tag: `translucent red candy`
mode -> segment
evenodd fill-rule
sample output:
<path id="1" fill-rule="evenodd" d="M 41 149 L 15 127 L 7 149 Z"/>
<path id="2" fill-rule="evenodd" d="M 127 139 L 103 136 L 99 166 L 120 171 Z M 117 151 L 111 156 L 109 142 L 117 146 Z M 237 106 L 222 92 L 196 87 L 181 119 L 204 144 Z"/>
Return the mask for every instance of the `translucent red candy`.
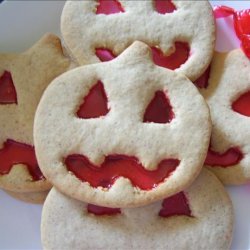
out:
<path id="1" fill-rule="evenodd" d="M 5 72 L 0 77 L 0 104 L 17 104 L 17 96 L 16 91 L 11 74 L 11 73 L 7 71 L 3 71 Z"/>
<path id="2" fill-rule="evenodd" d="M 158 48 L 156 47 L 151 47 L 152 52 L 153 56 L 153 60 L 156 65 L 170 69 L 174 70 L 178 68 L 187 61 L 190 53 L 190 49 L 188 44 L 184 42 L 175 42 L 175 52 L 167 56 Z M 115 58 L 116 56 L 111 50 L 103 48 L 97 48 L 96 51 L 96 55 L 102 62 L 109 61 Z"/>
<path id="3" fill-rule="evenodd" d="M 96 55 L 100 60 L 101 62 L 110 61 L 114 59 L 115 58 L 117 57 L 113 54 L 113 52 L 107 49 L 102 48 L 98 48 L 97 50 L 96 48 Z"/>
<path id="4" fill-rule="evenodd" d="M 232 147 L 225 152 L 223 153 L 219 153 L 214 151 L 210 148 L 208 151 L 207 156 L 205 160 L 205 164 L 211 166 L 216 166 L 225 167 L 223 168 L 229 167 L 235 165 L 239 163 L 243 157 L 243 155 L 241 151 L 236 147 Z"/>
<path id="5" fill-rule="evenodd" d="M 190 53 L 190 49 L 188 44 L 184 42 L 175 42 L 175 52 L 171 54 L 168 56 L 164 55 L 160 49 L 156 47 L 152 47 L 153 59 L 154 63 L 159 66 L 167 68 L 173 70 L 178 68 L 187 61 Z"/>
<path id="6" fill-rule="evenodd" d="M 115 0 L 98 0 L 98 5 L 96 10 L 96 14 L 107 14 L 105 15 L 113 14 L 117 13 L 124 12 L 124 10 L 121 5 L 119 1 Z"/>
<path id="7" fill-rule="evenodd" d="M 121 209 L 119 208 L 112 208 L 97 206 L 92 204 L 88 204 L 87 207 L 88 214 L 89 213 L 91 213 L 98 216 L 107 215 L 116 215 L 121 213 Z"/>
<path id="8" fill-rule="evenodd" d="M 245 116 L 246 116 L 250 117 L 250 91 L 247 92 L 242 95 L 236 100 L 234 101 L 232 105 L 232 109 L 236 112 L 237 112 Z"/>
<path id="9" fill-rule="evenodd" d="M 164 199 L 162 203 L 162 207 L 158 214 L 161 217 L 182 216 L 194 217 L 192 215 L 192 214 L 191 210 L 189 206 L 188 201 L 184 192 L 181 192 L 177 194 L 168 198 Z M 88 212 L 94 214 L 98 216 L 107 215 L 116 215 L 121 213 L 121 209 L 119 208 L 110 208 L 98 206 L 90 204 L 88 204 L 87 208 Z"/>
<path id="10" fill-rule="evenodd" d="M 162 208 L 159 212 L 159 216 L 164 217 L 178 216 L 183 215 L 191 217 L 193 217 L 191 211 L 189 207 L 188 201 L 184 193 L 185 192 L 181 192 L 177 194 L 168 198 L 164 199 L 162 203 Z"/>
<path id="11" fill-rule="evenodd" d="M 154 0 L 155 8 L 156 11 L 161 14 L 171 13 L 175 11 L 176 9 L 175 5 L 173 4 L 171 0 Z"/>
<path id="12" fill-rule="evenodd" d="M 108 102 L 106 94 L 104 88 L 102 81 L 98 81 L 90 90 L 88 94 L 84 99 L 83 103 L 80 106 L 77 112 L 77 116 L 80 118 L 88 119 L 89 118 L 96 118 L 101 116 L 105 116 L 109 111 L 108 106 Z"/>
<path id="13" fill-rule="evenodd" d="M 233 15 L 234 22 L 234 26 L 236 34 L 241 41 L 241 46 L 244 52 L 249 59 L 250 57 L 250 9 L 239 11 L 237 11 L 229 7 L 225 6 L 218 6 L 214 8 L 214 13 L 216 18 L 229 17 L 227 16 Z"/>
<path id="14" fill-rule="evenodd" d="M 199 88 L 206 88 L 208 87 L 208 83 L 210 74 L 210 65 L 203 74 L 195 81 L 194 82 L 195 85 Z"/>
<path id="15" fill-rule="evenodd" d="M 18 164 L 23 164 L 27 166 L 29 172 L 33 179 L 33 181 L 36 181 L 44 179 L 44 177 L 39 167 L 36 159 L 34 147 L 23 143 L 17 142 L 13 140 L 8 139 L 4 144 L 3 148 L 1 149 L 0 150 L 0 174 L 3 175 L 8 174 L 13 166 L 13 165 Z"/>
<path id="16" fill-rule="evenodd" d="M 144 116 L 143 122 L 165 123 L 169 123 L 174 117 L 174 113 L 173 112 L 172 107 L 168 98 L 166 94 L 162 91 L 157 91 L 154 97 L 146 109 Z"/>
<path id="17" fill-rule="evenodd" d="M 75 174 L 76 177 L 85 182 L 87 182 L 93 187 L 97 187 L 110 188 L 114 184 L 116 180 L 120 177 L 128 178 L 134 186 L 136 186 L 143 190 L 148 190 L 152 189 L 157 186 L 162 182 L 176 169 L 179 164 L 179 160 L 173 159 L 166 159 L 162 161 L 158 164 L 157 169 L 152 171 L 146 170 L 139 162 L 137 158 L 129 156 L 121 155 L 112 155 L 106 156 L 104 161 L 99 167 L 91 163 L 88 158 L 83 155 L 76 154 L 74 155 L 70 155 L 66 157 L 65 162 L 68 170 Z"/>

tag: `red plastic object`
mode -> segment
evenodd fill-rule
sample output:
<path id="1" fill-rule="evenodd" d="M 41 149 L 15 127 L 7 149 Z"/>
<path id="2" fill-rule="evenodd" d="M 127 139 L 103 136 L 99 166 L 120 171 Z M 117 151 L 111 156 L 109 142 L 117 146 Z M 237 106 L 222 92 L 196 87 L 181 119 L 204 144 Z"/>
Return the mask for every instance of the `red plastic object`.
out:
<path id="1" fill-rule="evenodd" d="M 108 15 L 117 13 L 124 12 L 124 10 L 121 5 L 119 1 L 115 0 L 98 0 L 98 5 L 96 10 L 96 14 L 104 14 Z"/>
<path id="2" fill-rule="evenodd" d="M 112 208 L 97 206 L 92 204 L 88 204 L 87 207 L 88 214 L 89 213 L 91 213 L 98 216 L 109 215 L 109 216 L 114 215 L 120 214 L 121 213 L 121 209 L 119 208 Z"/>
<path id="3" fill-rule="evenodd" d="M 16 91 L 12 77 L 10 72 L 6 71 L 5 70 L 3 74 L 0 78 L 0 104 L 17 104 L 17 96 Z"/>
<path id="4" fill-rule="evenodd" d="M 225 152 L 223 153 L 219 153 L 214 151 L 210 148 L 208 151 L 207 156 L 205 162 L 205 164 L 214 167 L 212 166 L 216 166 L 225 167 L 223 168 L 229 167 L 235 165 L 239 163 L 243 157 L 243 155 L 239 148 L 236 147 L 232 147 Z"/>
<path id="5" fill-rule="evenodd" d="M 152 171 L 147 170 L 141 165 L 136 157 L 132 157 L 123 155 L 112 155 L 106 156 L 104 161 L 99 167 L 93 164 L 83 155 L 76 154 L 74 155 L 70 155 L 66 157 L 65 162 L 67 169 L 76 175 L 76 177 L 85 182 L 87 182 L 93 187 L 99 187 L 110 188 L 115 182 L 121 176 L 129 179 L 133 185 L 138 187 L 143 190 L 148 190 L 152 189 L 157 186 L 167 178 L 178 166 L 180 161 L 176 159 L 166 159 L 161 161 L 158 165 L 156 170 Z"/>
<path id="6" fill-rule="evenodd" d="M 86 119 L 93 118 L 97 118 L 101 116 L 105 116 L 109 111 L 108 106 L 108 101 L 104 88 L 102 81 L 98 81 L 90 90 L 87 96 L 84 97 L 84 100 L 79 109 L 77 112 L 77 116 L 80 118 Z"/>
<path id="7" fill-rule="evenodd" d="M 162 203 L 162 208 L 159 212 L 159 216 L 162 217 L 167 217 L 184 215 L 185 216 L 193 217 L 189 206 L 188 201 L 184 193 L 185 192 L 181 192 L 177 194 L 168 198 L 164 199 Z"/>
<path id="8" fill-rule="evenodd" d="M 143 122 L 165 123 L 169 123 L 174 117 L 174 113 L 173 112 L 172 107 L 168 98 L 166 94 L 162 91 L 157 91 L 154 97 L 146 109 L 146 111 L 144 115 L 144 118 Z"/>
<path id="9" fill-rule="evenodd" d="M 26 144 L 14 141 L 14 140 L 9 139 L 4 143 L 4 147 L 0 150 L 0 175 L 4 175 L 8 174 L 13 166 L 13 165 L 18 164 L 23 164 L 27 166 L 28 170 L 34 181 L 45 179 L 39 167 L 36 159 L 34 147 Z"/>
<path id="10" fill-rule="evenodd" d="M 227 17 L 231 15 L 233 15 L 234 24 L 234 28 L 237 36 L 241 41 L 241 46 L 244 52 L 249 59 L 250 59 L 250 9 L 239 11 L 237 11 L 229 7 L 225 6 L 217 6 L 214 8 L 214 12 L 215 18 L 222 18 Z"/>

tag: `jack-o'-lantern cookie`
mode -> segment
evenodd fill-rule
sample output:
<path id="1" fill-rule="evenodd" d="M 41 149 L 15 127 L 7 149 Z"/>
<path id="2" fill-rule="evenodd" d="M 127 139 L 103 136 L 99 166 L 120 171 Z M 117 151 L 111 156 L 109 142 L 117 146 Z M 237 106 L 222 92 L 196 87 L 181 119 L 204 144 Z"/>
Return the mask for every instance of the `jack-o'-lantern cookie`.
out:
<path id="1" fill-rule="evenodd" d="M 231 202 L 223 186 L 215 176 L 207 170 L 203 170 L 201 174 L 187 190 L 167 199 L 162 202 L 157 202 L 145 207 L 125 209 L 117 209 L 99 207 L 77 201 L 62 194 L 53 188 L 46 199 L 42 214 L 41 234 L 42 242 L 44 249 L 111 249 L 179 249 L 205 249 L 209 250 L 214 249 L 229 249 L 232 237 L 233 219 L 233 210 Z"/>
<path id="2" fill-rule="evenodd" d="M 211 67 L 210 75 L 207 88 L 204 88 L 201 92 L 205 98 L 210 108 L 212 121 L 212 132 L 210 149 L 207 156 L 205 164 L 211 170 L 226 184 L 241 184 L 250 182 L 250 61 L 240 49 L 225 53 L 216 53 L 213 60 Z"/>
<path id="3" fill-rule="evenodd" d="M 34 126 L 34 139 L 38 161 L 44 174 L 59 190 L 77 199 L 90 203 L 102 206 L 117 207 L 128 207 L 143 205 L 172 195 L 182 190 L 194 180 L 202 168 L 208 147 L 211 130 L 210 118 L 208 108 L 202 96 L 189 80 L 184 76 L 155 65 L 152 61 L 151 49 L 142 42 L 136 42 L 113 61 L 79 67 L 62 75 L 52 82 L 45 92 L 37 109 Z"/>
<path id="4" fill-rule="evenodd" d="M 81 1 L 67 1 L 63 10 L 61 21 L 61 30 L 66 46 L 70 51 L 80 64 L 90 64 L 102 61 L 110 60 L 118 55 L 136 40 L 144 42 L 152 48 L 154 62 L 160 66 L 175 70 L 184 74 L 192 80 L 196 80 L 205 70 L 211 61 L 214 47 L 215 35 L 215 29 L 213 13 L 212 9 L 208 1 L 189 1 L 151 0 L 147 1 L 113 0 L 86 0 Z"/>
<path id="5" fill-rule="evenodd" d="M 33 122 L 36 109 L 42 95 L 45 89 L 54 78 L 66 71 L 70 64 L 68 59 L 63 55 L 60 40 L 59 38 L 51 34 L 47 34 L 31 48 L 25 52 L 20 54 L 0 54 L 0 143 L 0 187 L 7 191 L 24 193 L 28 192 L 42 192 L 49 189 L 51 186 L 45 178 L 39 168 L 36 158 L 33 143 Z"/>

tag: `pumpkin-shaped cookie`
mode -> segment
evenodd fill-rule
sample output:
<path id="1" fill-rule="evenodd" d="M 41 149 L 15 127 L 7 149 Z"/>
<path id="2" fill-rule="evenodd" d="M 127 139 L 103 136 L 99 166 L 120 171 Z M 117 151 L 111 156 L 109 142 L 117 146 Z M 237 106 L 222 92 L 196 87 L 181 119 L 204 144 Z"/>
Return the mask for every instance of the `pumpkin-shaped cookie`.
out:
<path id="1" fill-rule="evenodd" d="M 227 53 L 216 53 L 213 60 L 211 67 L 210 75 L 207 88 L 202 89 L 201 92 L 205 98 L 210 108 L 212 121 L 212 132 L 210 149 L 207 156 L 205 164 L 212 171 L 226 184 L 242 184 L 250 182 L 250 64 L 249 60 L 242 50 L 238 49 Z"/>
<path id="2" fill-rule="evenodd" d="M 182 190 L 193 181 L 200 171 L 204 161 L 209 142 L 211 125 L 208 108 L 203 98 L 193 84 L 185 77 L 172 71 L 156 66 L 152 61 L 151 48 L 140 42 L 136 42 L 114 61 L 79 67 L 60 76 L 48 87 L 39 104 L 35 118 L 34 137 L 38 161 L 46 177 L 61 191 L 77 199 L 98 205 L 116 207 L 139 206 L 174 194 Z"/>
<path id="3" fill-rule="evenodd" d="M 205 71 L 211 60 L 214 48 L 215 32 L 214 19 L 212 9 L 208 1 L 171 1 L 167 0 L 163 1 L 157 0 L 141 1 L 119 0 L 91 0 L 85 1 L 67 1 L 63 10 L 61 21 L 61 29 L 64 40 L 67 47 L 80 64 L 89 64 L 98 62 L 104 60 L 108 60 L 118 55 L 136 40 L 144 42 L 151 47 L 153 54 L 154 62 L 161 66 L 174 69 L 178 72 L 182 73 L 192 80 L 196 79 Z"/>
<path id="4" fill-rule="evenodd" d="M 124 250 L 131 249 L 181 249 L 185 250 L 190 249 L 229 249 L 232 237 L 233 217 L 233 210 L 231 202 L 223 186 L 215 176 L 207 170 L 203 170 L 201 174 L 187 190 L 167 199 L 162 202 L 158 202 L 145 207 L 129 209 L 114 209 L 102 208 L 80 202 L 63 195 L 53 188 L 46 199 L 42 214 L 41 235 L 43 247 L 47 249 L 120 249 Z"/>
<path id="5" fill-rule="evenodd" d="M 63 55 L 60 40 L 59 38 L 51 34 L 47 34 L 31 48 L 25 52 L 20 54 L 0 54 L 0 143 L 0 187 L 7 191 L 24 193 L 27 192 L 42 192 L 49 189 L 51 186 L 45 178 L 39 168 L 36 158 L 33 143 L 33 124 L 36 108 L 45 89 L 54 78 L 66 71 L 69 66 L 69 60 Z"/>

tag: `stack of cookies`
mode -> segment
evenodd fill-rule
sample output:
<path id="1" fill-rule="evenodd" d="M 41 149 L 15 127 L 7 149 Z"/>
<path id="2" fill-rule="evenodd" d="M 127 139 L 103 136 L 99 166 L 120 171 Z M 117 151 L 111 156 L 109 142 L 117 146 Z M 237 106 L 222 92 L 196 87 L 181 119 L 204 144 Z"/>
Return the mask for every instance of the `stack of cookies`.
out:
<path id="1" fill-rule="evenodd" d="M 61 17 L 61 30 L 67 57 L 63 53 L 59 39 L 52 35 L 47 35 L 28 51 L 20 55 L 0 55 L 0 66 L 3 72 L 0 78 L 0 104 L 3 120 L 0 125 L 3 132 L 0 136 L 2 146 L 0 150 L 0 187 L 15 197 L 33 202 L 42 202 L 50 186 L 54 186 L 47 197 L 43 208 L 41 231 L 44 249 L 228 249 L 231 245 L 233 222 L 233 210 L 231 202 L 222 184 L 242 184 L 250 181 L 249 153 L 250 149 L 249 109 L 247 102 L 250 96 L 250 63 L 242 51 L 238 50 L 223 54 L 214 54 L 215 28 L 212 8 L 207 1 L 180 1 L 158 0 L 151 1 L 109 0 L 67 1 Z M 72 60 L 79 65 L 69 70 Z"/>

